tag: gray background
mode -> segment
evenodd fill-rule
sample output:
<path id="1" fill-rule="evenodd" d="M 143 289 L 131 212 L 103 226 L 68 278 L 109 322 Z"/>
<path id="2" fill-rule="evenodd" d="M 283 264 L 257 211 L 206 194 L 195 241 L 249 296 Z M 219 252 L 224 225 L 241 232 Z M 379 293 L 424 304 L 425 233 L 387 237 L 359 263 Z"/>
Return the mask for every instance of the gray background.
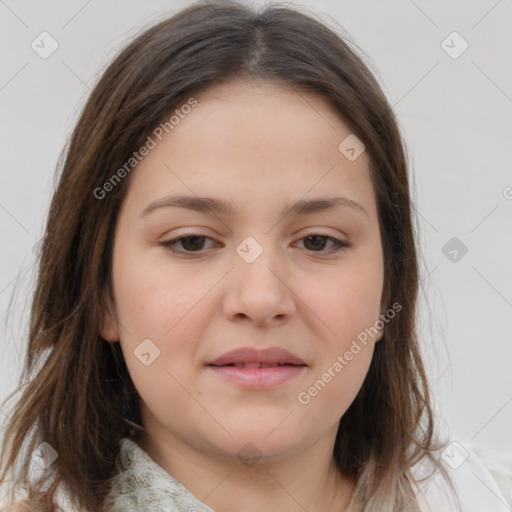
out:
<path id="1" fill-rule="evenodd" d="M 363 0 L 288 2 L 310 8 L 335 30 L 346 30 L 364 53 L 397 114 L 408 147 L 418 219 L 420 249 L 423 254 L 420 308 L 420 335 L 428 363 L 441 425 L 448 437 L 512 452 L 512 236 L 512 26 L 512 4 L 511 0 L 461 1 L 392 0 L 383 2 Z M 0 69 L 1 149 L 0 225 L 2 243 L 0 285 L 1 330 L 0 400 L 15 387 L 23 359 L 35 259 L 34 248 L 42 234 L 52 190 L 54 167 L 79 111 L 99 74 L 124 42 L 163 16 L 170 15 L 191 2 L 154 0 L 136 1 L 0 1 L 2 64 Z M 60 45 L 53 54 L 44 60 L 30 46 L 46 30 Z M 470 46 L 457 58 L 450 57 L 440 44 L 456 30 Z M 453 236 L 467 247 L 467 253 L 453 262 L 452 246 L 442 249 Z M 461 50 L 461 41 L 449 37 L 447 41 L 452 53 Z"/>

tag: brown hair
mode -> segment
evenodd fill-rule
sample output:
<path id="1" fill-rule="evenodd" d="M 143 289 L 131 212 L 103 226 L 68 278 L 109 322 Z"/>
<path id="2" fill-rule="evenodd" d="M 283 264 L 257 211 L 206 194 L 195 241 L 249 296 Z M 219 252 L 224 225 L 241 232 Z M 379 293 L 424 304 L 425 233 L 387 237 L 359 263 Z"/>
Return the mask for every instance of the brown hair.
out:
<path id="1" fill-rule="evenodd" d="M 17 485 L 28 482 L 30 454 L 42 441 L 48 443 L 59 455 L 37 482 L 32 482 L 34 510 L 51 510 L 52 495 L 60 482 L 84 511 L 100 511 L 116 468 L 120 440 L 141 426 L 139 397 L 128 372 L 118 343 L 106 343 L 99 334 L 100 321 L 111 297 L 111 251 L 117 215 L 130 182 L 129 175 L 99 200 L 94 193 L 124 164 L 174 108 L 208 86 L 237 78 L 278 82 L 301 92 L 320 93 L 365 145 L 371 162 L 371 178 L 376 192 L 384 259 L 383 311 L 396 301 L 403 309 L 386 327 L 383 339 L 377 344 L 369 372 L 357 397 L 341 419 L 333 454 L 342 473 L 359 479 L 352 510 L 408 510 L 414 500 L 405 475 L 412 464 L 425 456 L 434 461 L 434 423 L 428 384 L 417 341 L 415 316 L 418 287 L 418 266 L 405 151 L 394 114 L 370 70 L 339 35 L 312 16 L 276 4 L 257 12 L 241 4 L 227 1 L 193 5 L 143 32 L 114 59 L 93 90 L 59 162 L 60 178 L 51 203 L 40 259 L 31 313 L 27 355 L 18 398 L 7 423 L 3 446 L 1 484 L 21 458 L 21 468 L 12 480 Z M 22 457 L 21 449 L 26 441 L 28 450 Z"/>

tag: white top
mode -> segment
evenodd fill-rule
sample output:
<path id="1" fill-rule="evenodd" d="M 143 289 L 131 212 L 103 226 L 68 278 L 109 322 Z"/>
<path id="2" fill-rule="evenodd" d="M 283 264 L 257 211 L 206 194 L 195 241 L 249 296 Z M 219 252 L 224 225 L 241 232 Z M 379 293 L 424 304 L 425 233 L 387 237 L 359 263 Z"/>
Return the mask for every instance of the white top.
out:
<path id="1" fill-rule="evenodd" d="M 512 454 L 500 455 L 484 449 L 454 441 L 449 444 L 443 451 L 441 455 L 441 461 L 453 483 L 460 501 L 461 511 L 466 512 L 512 512 Z M 422 482 L 411 482 L 416 491 L 416 496 L 421 512 L 450 512 L 459 510 L 454 499 L 453 492 L 438 470 L 433 476 Z M 422 462 L 411 469 L 416 480 L 430 473 L 430 469 L 426 463 Z"/>

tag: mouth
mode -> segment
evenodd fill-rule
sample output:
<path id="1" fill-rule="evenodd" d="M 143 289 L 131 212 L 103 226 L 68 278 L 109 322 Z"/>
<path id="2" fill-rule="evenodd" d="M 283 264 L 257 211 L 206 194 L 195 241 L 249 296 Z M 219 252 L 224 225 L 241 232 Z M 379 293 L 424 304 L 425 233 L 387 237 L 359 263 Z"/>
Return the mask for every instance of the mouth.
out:
<path id="1" fill-rule="evenodd" d="M 213 360 L 208 362 L 207 365 L 214 366 L 232 366 L 255 367 L 257 368 L 261 366 L 272 367 L 288 365 L 307 365 L 302 359 L 283 348 L 277 347 L 272 347 L 264 349 L 258 349 L 250 347 L 245 347 L 230 351 Z"/>
<path id="2" fill-rule="evenodd" d="M 264 389 L 277 386 L 303 373 L 309 367 L 303 360 L 284 349 L 275 347 L 262 350 L 247 348 L 239 349 L 229 352 L 206 364 L 206 368 L 226 381 L 239 387 L 250 389 Z"/>
<path id="3" fill-rule="evenodd" d="M 257 363 L 246 363 L 231 363 L 220 365 L 213 364 L 209 364 L 206 366 L 221 367 L 226 367 L 247 368 L 273 368 L 287 366 L 307 366 L 304 364 L 280 363 L 271 364 Z"/>

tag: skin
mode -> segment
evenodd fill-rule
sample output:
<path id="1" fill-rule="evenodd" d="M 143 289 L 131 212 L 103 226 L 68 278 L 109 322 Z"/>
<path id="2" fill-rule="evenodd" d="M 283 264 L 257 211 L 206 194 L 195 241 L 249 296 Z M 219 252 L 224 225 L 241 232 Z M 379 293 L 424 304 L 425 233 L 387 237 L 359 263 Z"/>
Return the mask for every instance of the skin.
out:
<path id="1" fill-rule="evenodd" d="M 161 466 L 217 512 L 246 511 L 337 511 L 346 509 L 355 484 L 336 469 L 332 454 L 339 420 L 355 398 L 367 374 L 375 344 L 382 336 L 382 330 L 306 405 L 297 400 L 298 393 L 305 391 L 349 348 L 359 333 L 379 320 L 383 282 L 383 257 L 375 194 L 371 182 L 367 152 L 350 162 L 337 147 L 352 131 L 321 96 L 265 82 L 237 81 L 214 86 L 195 97 L 199 103 L 137 166 L 118 218 L 113 253 L 113 285 L 115 302 L 104 320 L 100 334 L 111 343 L 119 340 L 132 379 L 140 395 L 145 432 L 136 441 Z M 208 370 L 204 364 L 230 350 L 247 346 L 260 348 L 280 346 L 302 358 L 309 366 L 299 375 L 272 389 L 243 389 Z M 193 211 L 178 207 L 162 207 L 140 217 L 149 204 L 171 193 L 219 198 L 240 207 L 234 216 Z M 282 209 L 293 200 L 343 196 L 359 203 L 368 214 L 343 206 L 306 215 L 283 215 Z M 248 264 L 235 250 L 248 235 L 254 238 L 264 250 L 254 262 Z M 161 352 L 149 366 L 143 365 L 133 352 L 148 337 Z M 183 255 L 173 253 L 160 243 L 192 232 L 207 239 L 174 245 Z M 247 442 L 260 459 L 250 467 L 236 455 Z M 334 237 L 351 245 L 336 252 L 327 238 L 314 242 L 307 238 L 318 233 Z"/>

